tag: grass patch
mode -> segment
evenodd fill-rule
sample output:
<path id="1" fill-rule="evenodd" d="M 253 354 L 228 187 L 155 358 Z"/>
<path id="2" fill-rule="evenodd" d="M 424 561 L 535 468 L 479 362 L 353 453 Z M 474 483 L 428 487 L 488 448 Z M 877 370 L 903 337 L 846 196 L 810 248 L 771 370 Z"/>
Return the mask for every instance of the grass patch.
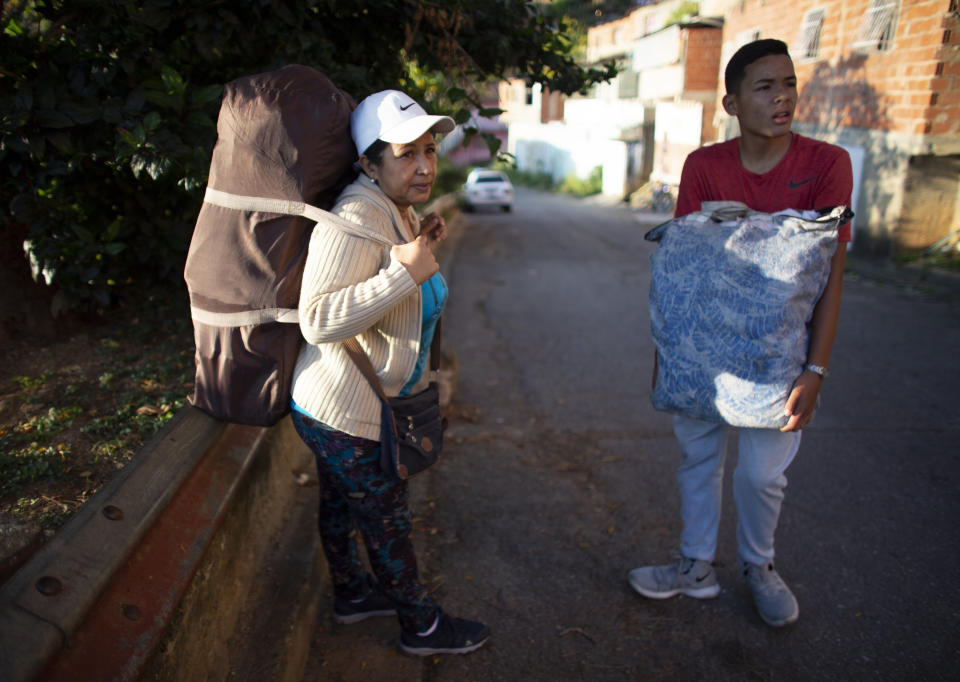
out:
<path id="1" fill-rule="evenodd" d="M 523 171 L 516 168 L 511 160 L 509 158 L 491 163 L 490 168 L 503 171 L 507 174 L 513 184 L 543 191 L 568 194 L 579 197 L 591 196 L 602 192 L 602 167 L 596 166 L 585 180 L 573 174 L 569 175 L 561 181 L 556 181 L 550 173 L 540 172 Z"/>
<path id="2" fill-rule="evenodd" d="M 103 319 L 48 342 L 35 339 L 21 339 L 0 349 L 7 356 L 9 372 L 0 374 L 0 528 L 27 525 L 35 531 L 55 529 L 67 520 L 82 504 L 132 458 L 142 445 L 185 405 L 194 381 L 193 338 L 186 293 L 181 287 L 160 291 L 140 292 L 105 315 Z M 8 546 L 0 533 L 0 559 L 20 548 Z"/>
<path id="3" fill-rule="evenodd" d="M 933 268 L 960 274 L 960 253 L 936 253 L 932 254 L 916 253 L 905 253 L 895 257 L 895 262 L 900 265 L 915 264 L 925 268 Z"/>
<path id="4" fill-rule="evenodd" d="M 602 167 L 598 166 L 594 168 L 586 179 L 582 179 L 574 175 L 568 175 L 560 185 L 557 191 L 579 197 L 591 196 L 602 192 Z"/>
<path id="5" fill-rule="evenodd" d="M 0 452 L 0 497 L 15 495 L 26 485 L 44 480 L 52 480 L 59 476 L 65 468 L 66 458 L 70 455 L 71 447 L 65 443 L 54 445 L 42 445 L 37 442 L 31 442 L 19 447 L 9 447 L 4 443 Z"/>

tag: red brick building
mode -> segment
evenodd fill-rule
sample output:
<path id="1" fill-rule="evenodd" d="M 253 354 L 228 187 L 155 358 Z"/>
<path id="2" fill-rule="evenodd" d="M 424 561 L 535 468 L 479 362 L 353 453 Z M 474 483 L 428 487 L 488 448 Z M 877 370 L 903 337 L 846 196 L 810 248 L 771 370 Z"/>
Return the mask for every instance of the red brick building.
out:
<path id="1" fill-rule="evenodd" d="M 710 0 L 701 2 L 701 13 L 724 17 L 722 64 L 739 45 L 759 37 L 783 39 L 790 47 L 799 80 L 800 95 L 795 131 L 842 145 L 850 151 L 857 183 L 856 198 L 855 248 L 861 251 L 885 254 L 922 250 L 960 228 L 960 8 L 957 0 Z M 736 136 L 736 124 L 718 108 L 718 140 Z"/>
<path id="2" fill-rule="evenodd" d="M 721 66 L 720 62 L 723 36 L 721 31 L 708 27 L 692 26 L 685 31 L 683 60 L 684 66 L 684 79 L 687 90 L 692 92 L 715 93 L 718 87 L 718 73 Z M 707 102 L 704 119 L 703 138 L 707 140 L 716 139 L 715 121 L 716 102 Z"/>

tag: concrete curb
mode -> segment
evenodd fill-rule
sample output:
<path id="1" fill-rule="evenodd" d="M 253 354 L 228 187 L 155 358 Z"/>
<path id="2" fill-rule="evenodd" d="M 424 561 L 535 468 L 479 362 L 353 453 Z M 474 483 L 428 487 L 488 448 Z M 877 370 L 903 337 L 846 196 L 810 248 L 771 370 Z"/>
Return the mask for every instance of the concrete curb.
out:
<path id="1" fill-rule="evenodd" d="M 270 429 L 224 424 L 193 408 L 185 408 L 139 452 L 135 459 L 4 585 L 0 593 L 0 664 L 7 680 L 146 679 L 182 679 L 186 669 L 206 680 L 218 678 L 250 648 L 241 614 L 272 588 L 264 582 L 276 570 L 299 574 L 297 608 L 285 610 L 271 641 L 258 641 L 258 653 L 273 648 L 277 665 L 269 679 L 301 680 L 316 609 L 315 591 L 319 580 L 314 523 L 307 539 L 301 538 L 296 561 L 275 550 L 277 539 L 305 524 L 287 524 L 295 509 L 302 520 L 306 506 L 315 515 L 315 490 L 296 486 L 296 476 L 310 470 L 312 458 L 287 419 Z"/>
<path id="2" fill-rule="evenodd" d="M 237 480 L 238 489 L 209 550 L 204 556 L 143 671 L 142 680 L 181 680 L 187 672 L 193 679 L 264 679 L 300 682 L 317 614 L 318 585 L 325 579 L 326 565 L 320 555 L 316 523 L 317 488 L 312 454 L 301 441 L 288 417 L 267 431 L 257 451 L 251 453 L 248 471 Z"/>
<path id="3" fill-rule="evenodd" d="M 102 489 L 29 561 L 0 590 L 0 666 L 12 680 L 31 680 L 57 653 L 67 647 L 93 605 L 140 541 L 161 515 L 178 489 L 210 446 L 222 433 L 223 425 L 200 418 L 191 411 L 182 411 L 107 485 Z"/>

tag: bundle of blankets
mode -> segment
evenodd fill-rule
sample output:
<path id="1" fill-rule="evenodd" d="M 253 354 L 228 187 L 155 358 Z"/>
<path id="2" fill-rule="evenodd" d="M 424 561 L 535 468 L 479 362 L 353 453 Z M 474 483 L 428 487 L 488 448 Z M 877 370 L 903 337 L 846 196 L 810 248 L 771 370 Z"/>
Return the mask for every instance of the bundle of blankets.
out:
<path id="1" fill-rule="evenodd" d="M 801 374 L 806 361 L 809 339 L 808 325 L 829 276 L 831 259 L 837 245 L 837 229 L 853 216 L 843 205 L 822 211 L 784 211 L 772 214 L 753 211 L 739 202 L 704 202 L 700 211 L 665 223 L 647 233 L 646 239 L 660 243 L 651 256 L 652 281 L 650 291 L 651 328 L 658 355 L 658 372 L 652 399 L 655 408 L 704 420 L 751 428 L 781 428 L 787 421 L 783 411 L 794 380 Z"/>

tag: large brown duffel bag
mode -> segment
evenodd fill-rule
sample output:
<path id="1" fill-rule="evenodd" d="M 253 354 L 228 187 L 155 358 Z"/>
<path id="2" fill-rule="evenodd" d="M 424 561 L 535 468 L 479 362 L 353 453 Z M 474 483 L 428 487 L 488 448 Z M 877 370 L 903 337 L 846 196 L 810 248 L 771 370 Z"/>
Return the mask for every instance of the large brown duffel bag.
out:
<path id="1" fill-rule="evenodd" d="M 302 340 L 296 313 L 302 275 L 312 228 L 324 213 L 348 179 L 356 156 L 349 129 L 353 100 L 316 69 L 293 64 L 271 72 L 240 78 L 226 85 L 218 121 L 218 138 L 212 157 L 205 200 L 199 214 L 187 256 L 184 276 L 189 292 L 196 344 L 196 385 L 190 402 L 216 418 L 246 424 L 270 426 L 288 412 L 291 377 Z"/>

